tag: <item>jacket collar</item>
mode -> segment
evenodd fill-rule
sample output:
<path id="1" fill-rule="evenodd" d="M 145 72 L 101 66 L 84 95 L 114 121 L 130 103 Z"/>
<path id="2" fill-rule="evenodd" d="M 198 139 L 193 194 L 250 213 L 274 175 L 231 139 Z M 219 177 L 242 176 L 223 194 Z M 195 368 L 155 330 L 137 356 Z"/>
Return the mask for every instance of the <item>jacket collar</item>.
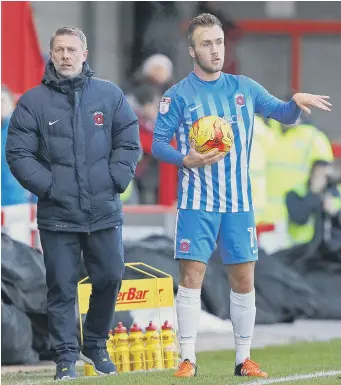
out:
<path id="1" fill-rule="evenodd" d="M 92 77 L 94 75 L 94 71 L 91 70 L 87 62 L 84 62 L 83 65 L 82 72 L 75 77 L 67 79 L 62 79 L 58 78 L 57 73 L 53 64 L 51 60 L 49 59 L 46 65 L 45 70 L 42 81 L 43 84 L 56 90 L 62 93 L 68 94 L 74 91 L 78 91 L 82 89 L 84 85 L 88 78 Z"/>

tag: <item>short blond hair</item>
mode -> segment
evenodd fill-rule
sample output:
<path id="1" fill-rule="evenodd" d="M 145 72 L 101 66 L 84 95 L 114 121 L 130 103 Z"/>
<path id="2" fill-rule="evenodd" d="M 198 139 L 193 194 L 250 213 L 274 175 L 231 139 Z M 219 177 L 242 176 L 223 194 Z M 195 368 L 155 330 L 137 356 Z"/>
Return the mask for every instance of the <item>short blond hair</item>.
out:
<path id="1" fill-rule="evenodd" d="M 220 20 L 215 16 L 209 13 L 203 13 L 193 18 L 189 25 L 188 32 L 188 38 L 189 46 L 193 48 L 194 47 L 193 34 L 196 28 L 200 27 L 201 26 L 212 26 L 216 25 L 222 29 L 222 24 Z"/>

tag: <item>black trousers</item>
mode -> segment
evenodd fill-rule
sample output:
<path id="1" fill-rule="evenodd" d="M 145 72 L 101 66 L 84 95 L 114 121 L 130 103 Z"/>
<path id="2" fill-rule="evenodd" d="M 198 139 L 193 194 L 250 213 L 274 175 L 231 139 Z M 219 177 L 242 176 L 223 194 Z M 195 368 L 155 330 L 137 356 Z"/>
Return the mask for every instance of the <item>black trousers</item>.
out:
<path id="1" fill-rule="evenodd" d="M 46 280 L 48 289 L 47 298 L 47 305 L 49 332 L 51 347 L 57 363 L 62 361 L 75 362 L 78 358 L 79 351 L 76 333 L 76 318 L 75 305 L 82 250 L 86 268 L 89 274 L 92 286 L 92 292 L 90 299 L 89 308 L 83 328 L 83 343 L 85 348 L 106 347 L 106 340 L 111 326 L 118 293 L 120 289 L 125 267 L 122 237 L 122 226 L 112 228 L 89 233 L 81 233 L 59 232 L 41 230 L 40 235 L 46 270 Z"/>

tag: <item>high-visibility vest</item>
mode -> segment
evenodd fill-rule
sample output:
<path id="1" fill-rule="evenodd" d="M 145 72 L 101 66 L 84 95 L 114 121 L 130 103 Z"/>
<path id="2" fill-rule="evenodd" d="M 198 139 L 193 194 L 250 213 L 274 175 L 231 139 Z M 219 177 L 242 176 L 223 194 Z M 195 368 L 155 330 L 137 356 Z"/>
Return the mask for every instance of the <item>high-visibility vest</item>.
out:
<path id="1" fill-rule="evenodd" d="M 333 154 L 331 146 L 327 136 L 315 127 L 310 125 L 300 125 L 290 128 L 285 132 L 283 132 L 278 122 L 270 119 L 269 124 L 273 131 L 276 138 L 275 143 L 270 149 L 268 155 L 267 190 L 267 195 L 268 203 L 265 216 L 268 222 L 276 223 L 287 220 L 287 213 L 285 201 L 286 194 L 296 186 L 307 183 L 312 165 L 318 160 L 333 161 Z"/>
<path id="2" fill-rule="evenodd" d="M 294 222 L 289 219 L 288 232 L 292 242 L 292 246 L 296 245 L 310 242 L 313 238 L 315 233 L 316 219 L 314 214 L 311 214 L 308 220 L 305 224 L 298 224 Z M 307 195 L 308 191 L 307 184 L 298 186 L 293 189 L 299 197 L 303 197 Z M 341 185 L 337 187 L 339 193 L 339 197 L 333 197 L 332 203 L 336 210 L 341 210 Z"/>
<path id="3" fill-rule="evenodd" d="M 254 121 L 254 128 L 249 170 L 252 189 L 252 196 L 255 216 L 256 224 L 258 224 L 265 221 L 264 215 L 267 203 L 267 180 L 268 152 L 270 147 L 272 146 L 275 139 L 272 131 L 265 123 L 262 118 L 256 115 Z"/>

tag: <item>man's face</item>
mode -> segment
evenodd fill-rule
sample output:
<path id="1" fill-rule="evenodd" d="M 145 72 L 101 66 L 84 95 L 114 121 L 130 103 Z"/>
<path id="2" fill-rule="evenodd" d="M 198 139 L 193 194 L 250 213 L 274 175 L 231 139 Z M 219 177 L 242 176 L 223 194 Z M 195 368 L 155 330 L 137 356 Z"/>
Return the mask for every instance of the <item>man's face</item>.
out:
<path id="1" fill-rule="evenodd" d="M 50 56 L 53 63 L 55 67 L 56 71 L 66 78 L 70 78 L 78 75 L 82 70 L 82 66 L 87 57 L 88 51 L 83 49 L 82 43 L 78 36 L 71 34 L 67 34 L 65 35 L 61 35 L 54 38 L 53 46 L 50 52 Z"/>
<path id="2" fill-rule="evenodd" d="M 220 27 L 216 25 L 210 26 L 197 27 L 193 33 L 193 37 L 194 47 L 189 47 L 189 52 L 191 56 L 202 70 L 208 73 L 213 73 L 221 71 L 224 63 L 225 48 L 224 41 L 224 34 Z"/>

